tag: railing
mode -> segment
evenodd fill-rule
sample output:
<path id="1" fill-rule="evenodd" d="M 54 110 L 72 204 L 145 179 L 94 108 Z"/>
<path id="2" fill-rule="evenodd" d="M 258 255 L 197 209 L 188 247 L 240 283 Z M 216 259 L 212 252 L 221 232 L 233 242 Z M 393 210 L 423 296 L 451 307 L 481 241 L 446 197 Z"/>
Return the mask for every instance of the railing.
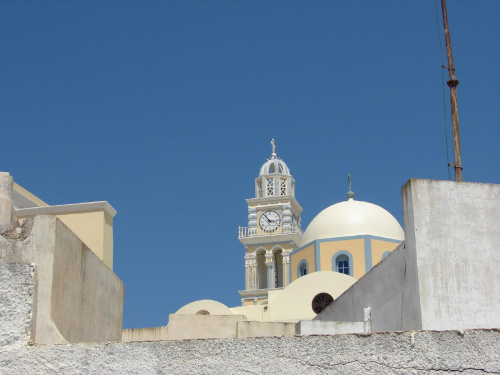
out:
<path id="1" fill-rule="evenodd" d="M 265 231 L 260 228 L 256 227 L 239 227 L 239 234 L 238 238 L 242 238 L 263 236 L 273 234 L 298 234 L 301 238 L 303 235 L 302 229 L 298 225 L 294 224 L 285 224 L 274 231 Z"/>

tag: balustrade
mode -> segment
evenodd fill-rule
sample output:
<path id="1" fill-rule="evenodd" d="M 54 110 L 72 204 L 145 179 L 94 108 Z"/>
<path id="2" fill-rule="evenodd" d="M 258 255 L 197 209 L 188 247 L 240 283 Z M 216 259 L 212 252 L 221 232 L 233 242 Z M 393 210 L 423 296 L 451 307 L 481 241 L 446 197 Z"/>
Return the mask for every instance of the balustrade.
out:
<path id="1" fill-rule="evenodd" d="M 238 238 L 254 237 L 267 235 L 272 234 L 297 234 L 302 238 L 303 233 L 301 228 L 296 224 L 286 224 L 271 232 L 266 232 L 260 228 L 252 227 L 239 227 L 239 234 Z"/>

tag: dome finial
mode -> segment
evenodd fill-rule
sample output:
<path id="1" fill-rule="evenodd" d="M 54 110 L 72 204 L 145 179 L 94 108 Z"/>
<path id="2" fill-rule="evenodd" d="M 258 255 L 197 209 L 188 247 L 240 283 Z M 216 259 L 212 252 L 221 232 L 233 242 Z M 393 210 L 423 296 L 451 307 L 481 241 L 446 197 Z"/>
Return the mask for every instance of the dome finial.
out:
<path id="1" fill-rule="evenodd" d="M 352 179 L 350 171 L 348 174 L 349 188 L 349 190 L 346 195 L 347 195 L 348 200 L 353 200 L 355 195 L 355 194 L 352 190 Z"/>
<path id="2" fill-rule="evenodd" d="M 273 138 L 271 141 L 272 149 L 271 159 L 272 158 L 276 158 L 275 146 L 275 142 Z"/>

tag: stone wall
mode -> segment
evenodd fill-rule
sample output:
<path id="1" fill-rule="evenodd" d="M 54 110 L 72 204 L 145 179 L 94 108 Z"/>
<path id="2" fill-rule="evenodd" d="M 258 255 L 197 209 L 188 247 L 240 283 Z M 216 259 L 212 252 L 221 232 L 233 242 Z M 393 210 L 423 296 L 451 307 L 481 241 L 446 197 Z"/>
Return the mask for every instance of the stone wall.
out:
<path id="1" fill-rule="evenodd" d="M 35 293 L 35 287 L 34 266 L 23 263 L 8 263 L 0 262 L 0 347 L 25 343 L 30 339 L 32 316 L 33 297 Z M 2 367 L 0 363 L 0 372 Z"/>
<path id="2" fill-rule="evenodd" d="M 364 335 L 309 336 L 285 338 L 223 339 L 151 342 L 24 346 L 0 346 L 0 373 L 5 374 L 132 374 L 144 375 L 155 374 L 347 374 L 435 374 L 452 373 L 469 374 L 500 373 L 500 332 L 496 330 L 474 330 L 470 331 L 422 332 L 405 332 Z"/>

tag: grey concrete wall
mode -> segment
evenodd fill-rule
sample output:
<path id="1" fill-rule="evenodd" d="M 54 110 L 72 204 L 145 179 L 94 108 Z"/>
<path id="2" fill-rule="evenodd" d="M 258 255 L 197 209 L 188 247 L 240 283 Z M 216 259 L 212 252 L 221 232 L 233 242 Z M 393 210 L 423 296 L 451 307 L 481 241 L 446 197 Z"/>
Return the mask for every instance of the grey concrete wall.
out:
<path id="1" fill-rule="evenodd" d="M 405 278 L 403 297 L 403 305 L 404 313 L 402 313 L 402 325 L 401 329 L 405 328 L 418 330 L 422 329 L 422 323 L 420 305 L 420 295 L 418 279 L 418 265 L 416 253 L 413 249 L 412 251 L 406 251 Z M 416 237 L 415 231 L 411 224 L 412 219 L 420 207 L 412 205 L 412 190 L 409 188 L 411 180 L 402 187 L 403 212 L 405 235 L 405 247 L 415 249 Z"/>
<path id="2" fill-rule="evenodd" d="M 416 263 L 418 286 L 418 297 L 413 287 L 404 292 L 411 300 L 404 310 L 411 319 L 403 325 L 403 329 L 411 329 L 420 316 L 422 329 L 435 330 L 471 328 L 500 327 L 500 185 L 446 181 L 420 180 L 411 179 L 402 189 L 405 232 L 408 255 L 408 264 Z"/>
<path id="3" fill-rule="evenodd" d="M 0 374 L 111 374 L 115 375 L 184 374 L 347 374 L 429 374 L 458 373 L 466 375 L 493 373 L 500 373 L 500 332 L 496 330 L 481 331 L 415 332 L 325 336 L 311 336 L 280 338 L 196 340 L 131 343 L 75 344 L 67 345 L 16 345 L 0 346 Z"/>
<path id="4" fill-rule="evenodd" d="M 295 331 L 297 335 L 328 335 L 337 334 L 360 333 L 364 333 L 364 322 L 340 321 L 333 321 L 311 320 L 304 320 L 296 324 Z"/>
<path id="5" fill-rule="evenodd" d="M 121 340 L 124 289 L 121 281 L 96 255 L 83 244 L 79 238 L 58 219 L 52 216 L 39 216 L 29 220 L 18 237 L 0 238 L 0 259 L 5 262 L 16 262 L 33 263 L 35 267 L 37 286 L 34 298 L 33 313 L 32 339 L 38 343 L 93 342 L 102 341 L 117 341 Z"/>
<path id="6" fill-rule="evenodd" d="M 364 322 L 364 307 L 370 307 L 372 314 L 371 328 L 373 332 L 395 331 L 402 330 L 402 314 L 403 292 L 405 281 L 405 273 L 406 251 L 403 243 L 347 290 L 314 319 L 316 320 L 341 322 L 343 321 Z"/>

